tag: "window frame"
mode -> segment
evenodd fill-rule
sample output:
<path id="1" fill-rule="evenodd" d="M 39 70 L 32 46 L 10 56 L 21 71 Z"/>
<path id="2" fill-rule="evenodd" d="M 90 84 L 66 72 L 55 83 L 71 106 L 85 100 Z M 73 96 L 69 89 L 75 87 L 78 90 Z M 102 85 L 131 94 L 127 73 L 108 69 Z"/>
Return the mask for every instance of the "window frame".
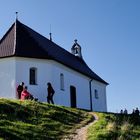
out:
<path id="1" fill-rule="evenodd" d="M 64 81 L 64 74 L 62 73 L 60 73 L 60 90 L 64 90 L 63 91 L 65 90 Z"/>
<path id="2" fill-rule="evenodd" d="M 35 67 L 31 67 L 29 70 L 29 84 L 32 85 L 37 85 L 37 68 Z"/>
<path id="3" fill-rule="evenodd" d="M 94 92 L 95 99 L 99 99 L 99 94 L 97 89 L 95 89 Z"/>

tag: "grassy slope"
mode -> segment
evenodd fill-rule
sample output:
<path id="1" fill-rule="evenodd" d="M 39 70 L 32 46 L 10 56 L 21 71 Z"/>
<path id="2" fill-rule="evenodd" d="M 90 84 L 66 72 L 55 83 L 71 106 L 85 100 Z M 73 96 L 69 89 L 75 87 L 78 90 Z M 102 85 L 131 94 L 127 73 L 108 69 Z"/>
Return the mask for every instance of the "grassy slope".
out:
<path id="1" fill-rule="evenodd" d="M 86 112 L 81 110 L 64 107 L 57 106 L 53 105 L 50 105 L 46 103 L 40 103 L 32 101 L 22 101 L 14 100 L 0 99 L 0 139 L 17 140 L 15 139 L 22 140 L 26 140 L 30 139 L 37 140 L 49 140 L 53 139 L 58 140 L 62 138 L 64 136 L 66 136 L 74 132 L 74 130 L 78 127 L 80 127 L 90 121 L 91 121 L 92 117 Z"/>
<path id="2" fill-rule="evenodd" d="M 97 113 L 97 114 L 99 117 L 99 121 L 90 127 L 89 126 L 88 133 L 88 140 L 140 140 L 140 116 L 128 115 L 115 114 L 103 113 Z"/>

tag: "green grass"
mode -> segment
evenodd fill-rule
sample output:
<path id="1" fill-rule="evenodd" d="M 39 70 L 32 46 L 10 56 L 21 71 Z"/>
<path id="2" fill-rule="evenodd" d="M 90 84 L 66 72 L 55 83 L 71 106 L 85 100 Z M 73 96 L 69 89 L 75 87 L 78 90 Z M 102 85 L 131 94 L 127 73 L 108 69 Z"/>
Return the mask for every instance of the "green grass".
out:
<path id="1" fill-rule="evenodd" d="M 117 114 L 109 113 L 97 113 L 98 117 L 99 115 L 99 120 L 95 124 L 88 128 L 88 140 L 140 140 L 140 116 L 128 115 Z"/>
<path id="2" fill-rule="evenodd" d="M 50 105 L 46 103 L 41 103 L 33 101 L 22 101 L 16 100 L 0 99 L 0 140 L 52 140 L 58 140 L 68 136 L 73 133 L 74 133 L 75 129 L 76 129 L 88 123 L 92 118 L 92 116 L 90 115 L 85 111 L 80 110 L 71 108 L 53 105 Z"/>
<path id="3" fill-rule="evenodd" d="M 82 110 L 71 108 L 61 106 L 51 105 L 46 103 L 42 103 L 33 101 L 7 100 L 9 99 L 0 99 L 0 140 L 58 140 L 68 138 L 74 133 L 76 129 L 81 127 L 91 121 L 93 117 L 87 112 Z M 99 120 L 94 124 L 88 128 L 88 140 L 140 140 L 140 117 L 129 115 L 124 115 L 109 113 L 97 113 Z"/>

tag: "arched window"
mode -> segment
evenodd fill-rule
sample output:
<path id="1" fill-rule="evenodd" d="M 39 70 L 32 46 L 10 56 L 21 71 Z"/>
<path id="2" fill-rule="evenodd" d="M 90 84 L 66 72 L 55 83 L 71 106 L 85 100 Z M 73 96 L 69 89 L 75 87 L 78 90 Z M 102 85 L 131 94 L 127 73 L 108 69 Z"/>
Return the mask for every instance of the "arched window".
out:
<path id="1" fill-rule="evenodd" d="M 31 69 L 30 67 L 29 74 L 29 83 L 32 85 L 36 85 L 37 83 L 37 68 L 33 67 Z"/>
<path id="2" fill-rule="evenodd" d="M 95 98 L 98 99 L 99 98 L 98 91 L 97 89 L 94 90 Z"/>
<path id="3" fill-rule="evenodd" d="M 64 74 L 62 72 L 60 75 L 60 89 L 63 90 L 64 90 Z"/>

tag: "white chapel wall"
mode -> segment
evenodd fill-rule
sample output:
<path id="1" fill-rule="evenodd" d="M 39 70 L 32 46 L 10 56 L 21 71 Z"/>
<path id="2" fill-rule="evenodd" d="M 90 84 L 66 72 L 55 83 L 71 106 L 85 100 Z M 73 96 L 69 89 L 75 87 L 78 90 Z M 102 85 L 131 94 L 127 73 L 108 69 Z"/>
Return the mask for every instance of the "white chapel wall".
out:
<path id="1" fill-rule="evenodd" d="M 28 87 L 28 90 L 36 97 L 41 101 L 45 102 L 46 101 L 47 91 L 47 82 L 51 82 L 55 90 L 54 101 L 57 104 L 66 106 L 70 106 L 70 87 L 71 85 L 76 87 L 77 105 L 78 108 L 81 108 L 90 109 L 90 104 L 89 85 L 89 79 L 81 74 L 73 70 L 68 68 L 63 65 L 51 60 L 25 58 L 21 58 L 17 57 L 16 60 L 16 79 L 17 83 L 15 84 L 18 84 L 23 81 Z M 29 82 L 29 69 L 32 67 L 36 67 L 37 69 L 37 85 L 30 85 Z M 64 90 L 61 90 L 60 87 L 60 74 L 63 73 L 64 77 Z"/>
<path id="2" fill-rule="evenodd" d="M 106 85 L 97 81 L 93 80 L 92 83 L 92 101 L 93 111 L 107 112 L 107 108 L 106 93 Z M 95 93 L 95 89 L 97 92 L 97 96 L 99 97 L 96 97 Z"/>
<path id="3" fill-rule="evenodd" d="M 15 62 L 14 58 L 10 58 L 11 57 L 7 58 L 1 58 L 0 61 L 0 98 L 14 98 L 16 97 L 15 84 Z"/>
<path id="4" fill-rule="evenodd" d="M 89 83 L 90 79 L 87 77 L 63 65 L 59 63 L 52 60 L 36 59 L 26 58 L 22 58 L 16 57 L 16 85 L 23 81 L 28 88 L 29 91 L 36 97 L 41 101 L 45 102 L 47 101 L 46 96 L 47 98 L 47 82 L 51 82 L 55 90 L 54 101 L 55 103 L 59 105 L 70 106 L 70 86 L 75 86 L 76 88 L 77 107 L 79 108 L 90 109 L 90 94 Z M 106 98 L 106 85 L 101 83 L 94 80 L 92 82 L 92 100 L 93 110 L 96 111 L 107 111 Z M 33 67 L 37 68 L 37 85 L 30 85 L 29 82 L 29 70 L 32 66 Z M 60 76 L 61 72 L 64 76 L 64 90 L 60 90 Z M 99 98 L 97 99 L 96 100 L 94 92 L 95 88 L 98 92 L 98 94 Z"/>
<path id="5" fill-rule="evenodd" d="M 9 98 L 15 98 L 16 96 L 16 89 L 17 85 L 23 81 L 28 88 L 29 91 L 36 97 L 41 101 L 46 102 L 47 90 L 47 82 L 51 82 L 54 88 L 56 93 L 55 92 L 54 99 L 55 103 L 59 105 L 70 106 L 70 87 L 71 85 L 76 87 L 77 105 L 78 108 L 90 109 L 90 96 L 89 83 L 90 79 L 87 77 L 63 65 L 51 60 L 37 59 L 13 57 L 6 58 L 0 59 L 0 64 L 1 68 L 0 73 L 0 97 Z M 106 96 L 106 85 L 101 83 L 94 80 L 92 82 L 92 100 L 93 110 L 96 111 L 107 111 Z M 29 82 L 29 70 L 32 66 L 33 67 L 37 68 L 37 85 L 30 85 Z M 64 76 L 64 90 L 60 90 L 60 76 L 61 72 Z M 95 89 L 96 91 L 97 89 L 99 98 L 95 98 Z"/>
<path id="6" fill-rule="evenodd" d="M 53 61 L 53 77 L 56 89 L 57 89 L 57 95 L 55 99 L 56 99 L 57 104 L 62 104 L 66 106 L 70 106 L 70 86 L 74 86 L 76 89 L 77 107 L 79 108 L 90 109 L 90 103 L 89 86 L 89 79 L 85 76 L 69 68 L 65 67 L 65 66 Z M 64 75 L 64 79 L 65 83 L 64 87 L 64 91 L 60 89 L 60 73 L 63 73 Z M 56 79 L 58 80 L 55 80 Z"/>
<path id="7" fill-rule="evenodd" d="M 41 101 L 46 101 L 47 91 L 47 82 L 49 81 L 51 82 L 52 77 L 51 64 L 45 60 L 43 59 L 37 59 L 25 58 L 21 58 L 17 57 L 16 60 L 16 85 L 17 85 L 22 82 L 24 82 L 26 87 L 28 87 L 28 91 Z M 29 80 L 29 72 L 30 68 L 33 68 L 31 67 L 37 68 L 37 84 L 35 85 L 30 85 Z"/>

